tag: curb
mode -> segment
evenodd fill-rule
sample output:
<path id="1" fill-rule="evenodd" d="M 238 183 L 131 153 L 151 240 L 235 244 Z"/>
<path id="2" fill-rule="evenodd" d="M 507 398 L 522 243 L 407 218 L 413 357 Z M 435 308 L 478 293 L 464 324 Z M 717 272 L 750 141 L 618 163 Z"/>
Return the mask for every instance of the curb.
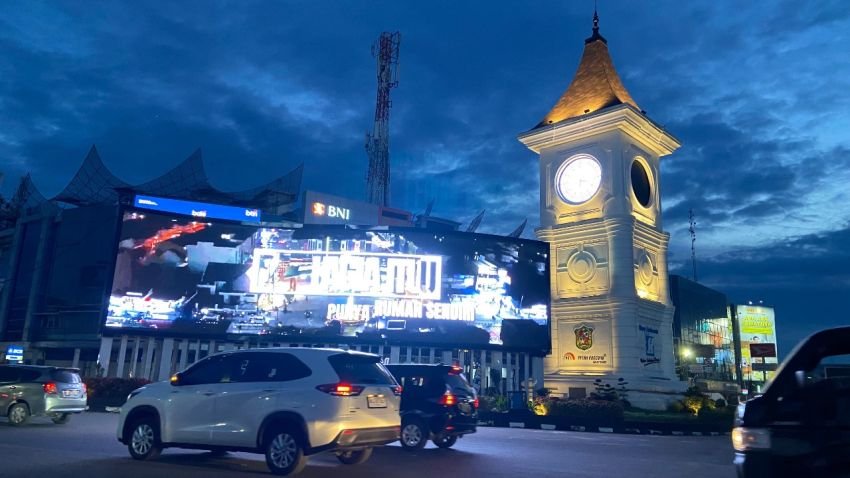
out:
<path id="1" fill-rule="evenodd" d="M 675 430 L 665 431 L 648 428 L 620 427 L 578 426 L 579 425 L 560 426 L 553 424 L 540 423 L 539 427 L 533 426 L 528 426 L 523 422 L 508 422 L 507 426 L 503 425 L 497 425 L 491 421 L 479 421 L 478 426 L 486 427 L 501 428 L 539 429 L 547 431 L 564 431 L 598 433 L 614 434 L 647 435 L 686 436 L 701 437 L 706 437 L 729 436 L 732 432 L 704 431 L 687 431 Z"/>

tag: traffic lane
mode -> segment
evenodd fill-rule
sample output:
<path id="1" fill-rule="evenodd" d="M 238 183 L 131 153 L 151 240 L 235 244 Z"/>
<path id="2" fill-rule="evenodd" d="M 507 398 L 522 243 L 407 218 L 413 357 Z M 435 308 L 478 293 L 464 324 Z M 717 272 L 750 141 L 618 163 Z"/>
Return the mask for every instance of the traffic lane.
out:
<path id="1" fill-rule="evenodd" d="M 449 477 L 485 474 L 496 477 L 530 473 L 540 476 L 590 478 L 611 476 L 625 472 L 630 476 L 713 478 L 734 477 L 728 437 L 683 437 L 561 432 L 514 429 L 480 428 L 479 433 L 460 439 L 453 450 L 438 449 L 429 444 L 428 448 L 414 452 L 407 452 L 397 445 L 377 448 L 371 459 L 363 465 L 349 466 L 340 464 L 332 454 L 324 453 L 312 457 L 302 477 L 317 477 L 340 472 L 352 477 L 371 477 L 389 472 L 398 477 L 420 477 L 424 473 Z M 218 458 L 204 452 L 169 449 L 155 462 L 138 462 L 129 458 L 126 448 L 114 439 L 117 415 L 89 413 L 74 416 L 68 425 L 60 426 L 37 420 L 24 428 L 13 428 L 0 420 L 0 476 L 48 476 L 57 473 L 95 477 L 121 476 L 125 478 L 156 476 L 217 477 L 255 476 L 268 474 L 262 455 L 240 453 Z"/>

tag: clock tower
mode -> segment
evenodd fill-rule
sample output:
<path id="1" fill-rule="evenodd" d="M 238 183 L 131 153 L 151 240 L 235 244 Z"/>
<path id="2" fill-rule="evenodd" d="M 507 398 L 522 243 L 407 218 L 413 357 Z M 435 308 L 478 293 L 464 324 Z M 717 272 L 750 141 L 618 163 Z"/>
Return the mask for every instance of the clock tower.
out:
<path id="1" fill-rule="evenodd" d="M 673 307 L 668 294 L 667 250 L 669 235 L 662 230 L 659 159 L 674 152 L 680 145 L 676 139 L 644 114 L 621 82 L 610 57 L 606 40 L 599 34 L 598 15 L 594 14 L 593 33 L 587 40 L 577 72 L 570 85 L 548 114 L 531 130 L 520 135 L 519 140 L 539 156 L 541 225 L 536 231 L 538 238 L 551 244 L 551 315 L 552 353 L 544 361 L 544 385 L 575 398 L 593 392 L 595 379 L 615 386 L 620 378 L 628 382 L 628 399 L 635 405 L 650 408 L 664 408 L 669 392 L 685 388 L 674 372 L 672 328 Z"/>

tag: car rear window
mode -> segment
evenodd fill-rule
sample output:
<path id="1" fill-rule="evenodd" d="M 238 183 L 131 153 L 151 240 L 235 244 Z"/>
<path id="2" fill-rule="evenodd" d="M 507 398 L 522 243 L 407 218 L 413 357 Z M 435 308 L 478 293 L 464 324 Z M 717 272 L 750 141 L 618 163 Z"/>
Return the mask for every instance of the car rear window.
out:
<path id="1" fill-rule="evenodd" d="M 51 376 L 52 380 L 59 382 L 66 383 L 80 383 L 81 381 L 79 374 L 76 372 L 68 370 L 55 370 L 51 372 Z"/>
<path id="2" fill-rule="evenodd" d="M 446 384 L 454 391 L 464 391 L 470 393 L 474 392 L 473 388 L 471 387 L 463 374 L 457 374 L 451 373 L 446 376 Z"/>
<path id="3" fill-rule="evenodd" d="M 337 354 L 329 357 L 328 360 L 342 382 L 358 384 L 395 385 L 396 381 L 393 377 L 380 362 L 380 358 L 376 356 L 345 354 Z"/>

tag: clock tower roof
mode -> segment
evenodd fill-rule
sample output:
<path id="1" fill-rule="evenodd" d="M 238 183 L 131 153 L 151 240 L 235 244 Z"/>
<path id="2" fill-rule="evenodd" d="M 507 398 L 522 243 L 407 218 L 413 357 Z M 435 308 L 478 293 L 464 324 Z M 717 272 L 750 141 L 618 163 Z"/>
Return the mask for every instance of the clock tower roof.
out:
<path id="1" fill-rule="evenodd" d="M 597 111 L 608 107 L 627 103 L 639 111 L 641 110 L 624 86 L 617 73 L 607 47 L 607 41 L 599 32 L 599 16 L 594 12 L 592 36 L 586 39 L 583 54 L 575 76 L 569 86 L 551 110 L 535 128 L 557 123 L 567 119 L 573 118 Z"/>

